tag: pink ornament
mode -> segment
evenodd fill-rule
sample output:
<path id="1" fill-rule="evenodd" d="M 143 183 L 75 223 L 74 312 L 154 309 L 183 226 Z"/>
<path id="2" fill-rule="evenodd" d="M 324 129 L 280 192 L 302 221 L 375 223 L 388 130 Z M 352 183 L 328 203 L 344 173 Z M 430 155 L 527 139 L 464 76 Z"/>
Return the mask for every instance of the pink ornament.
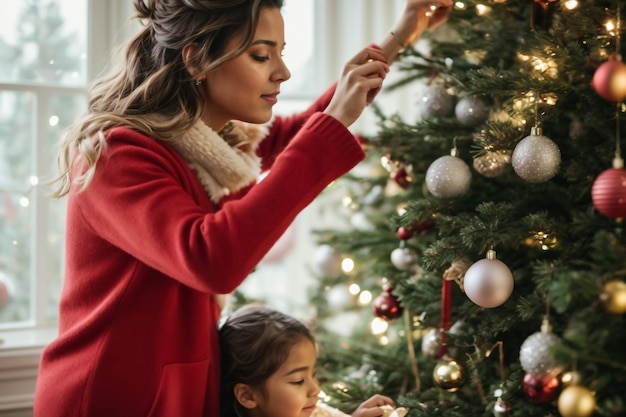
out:
<path id="1" fill-rule="evenodd" d="M 626 66 L 614 55 L 612 55 L 607 62 L 600 65 L 595 72 L 592 81 L 592 86 L 598 95 L 606 100 L 614 102 L 622 101 L 626 96 Z"/>
<path id="2" fill-rule="evenodd" d="M 487 258 L 478 261 L 470 266 L 463 279 L 463 284 L 464 290 L 468 298 L 478 306 L 486 308 L 492 308 L 502 305 L 510 296 L 513 290 L 514 284 L 512 274 L 508 267 L 502 262 L 496 259 L 495 251 L 491 250 L 487 253 Z"/>
<path id="3" fill-rule="evenodd" d="M 602 172 L 595 180 L 592 187 L 592 199 L 594 207 L 603 215 L 610 218 L 622 218 L 626 217 L 626 171 L 623 167 L 623 161 L 619 158 L 614 159 L 614 167 Z"/>

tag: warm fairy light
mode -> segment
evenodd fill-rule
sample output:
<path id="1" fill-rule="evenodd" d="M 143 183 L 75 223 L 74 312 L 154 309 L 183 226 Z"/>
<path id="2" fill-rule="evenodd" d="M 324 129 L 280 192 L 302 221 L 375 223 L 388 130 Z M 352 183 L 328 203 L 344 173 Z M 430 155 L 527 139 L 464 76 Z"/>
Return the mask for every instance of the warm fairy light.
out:
<path id="1" fill-rule="evenodd" d="M 458 9 L 462 9 L 462 10 L 466 8 L 466 7 L 465 3 L 458 1 L 455 3 L 455 7 Z"/>
<path id="2" fill-rule="evenodd" d="M 365 290 L 359 294 L 358 301 L 360 305 L 369 305 L 374 297 L 370 291 Z"/>
<path id="3" fill-rule="evenodd" d="M 558 100 L 558 96 L 556 94 L 552 93 L 545 93 L 541 95 L 542 100 L 545 104 L 553 106 L 556 105 L 556 104 Z"/>
<path id="4" fill-rule="evenodd" d="M 34 176 L 30 176 L 29 179 L 29 183 L 33 186 L 37 186 L 39 182 L 39 181 L 38 177 Z"/>
<path id="5" fill-rule="evenodd" d="M 341 263 L 341 267 L 343 272 L 347 274 L 348 274 L 354 271 L 355 266 L 355 262 L 350 258 L 344 258 Z"/>
<path id="6" fill-rule="evenodd" d="M 377 317 L 375 317 L 372 321 L 370 327 L 373 335 L 379 335 L 385 333 L 388 327 L 388 322 L 381 318 Z"/>
<path id="7" fill-rule="evenodd" d="M 19 200 L 20 207 L 21 206 L 25 208 L 29 206 L 30 205 L 30 201 L 29 201 L 28 197 L 24 196 L 22 196 Z"/>
<path id="8" fill-rule="evenodd" d="M 348 196 L 344 196 L 342 199 L 342 205 L 347 208 L 348 208 L 352 205 L 353 201 L 352 197 Z"/>
<path id="9" fill-rule="evenodd" d="M 431 10 L 429 10 L 424 14 L 428 17 L 431 17 L 436 9 L 437 9 L 437 6 L 433 5 L 432 5 L 428 8 Z"/>
<path id="10" fill-rule="evenodd" d="M 348 290 L 351 295 L 357 295 L 360 293 L 361 289 L 359 285 L 355 283 L 353 283 L 349 285 Z"/>
<path id="11" fill-rule="evenodd" d="M 404 202 L 399 204 L 398 205 L 396 209 L 397 214 L 401 216 L 406 212 L 406 208 L 408 203 Z"/>
<path id="12" fill-rule="evenodd" d="M 483 4 L 477 4 L 476 7 L 477 13 L 480 17 L 481 16 L 488 14 L 491 10 L 491 8 Z"/>
<path id="13" fill-rule="evenodd" d="M 389 157 L 385 155 L 383 156 L 382 156 L 380 161 L 383 168 L 389 172 L 391 172 L 392 171 L 394 167 L 393 163 Z"/>
<path id="14" fill-rule="evenodd" d="M 565 0 L 564 7 L 568 10 L 572 10 L 576 9 L 579 5 L 579 2 L 576 0 L 567 0 L 566 2 Z"/>
<path id="15" fill-rule="evenodd" d="M 49 118 L 49 125 L 52 127 L 54 127 L 58 125 L 59 121 L 59 117 L 55 115 L 54 115 Z"/>
<path id="16" fill-rule="evenodd" d="M 389 338 L 386 336 L 381 336 L 379 339 L 380 344 L 384 346 L 385 346 L 389 344 Z"/>
<path id="17" fill-rule="evenodd" d="M 604 25 L 606 30 L 612 35 L 614 35 L 613 31 L 614 32 L 616 28 L 616 25 L 614 21 L 612 20 L 608 20 Z"/>

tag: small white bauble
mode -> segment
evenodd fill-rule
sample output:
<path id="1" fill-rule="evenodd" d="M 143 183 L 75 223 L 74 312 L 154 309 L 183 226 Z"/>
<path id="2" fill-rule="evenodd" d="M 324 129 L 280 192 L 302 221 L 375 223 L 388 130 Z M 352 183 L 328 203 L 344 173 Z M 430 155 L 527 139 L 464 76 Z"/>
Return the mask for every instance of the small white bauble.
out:
<path id="1" fill-rule="evenodd" d="M 560 341 L 559 337 L 549 331 L 543 330 L 542 331 L 534 333 L 525 340 L 521 346 L 519 357 L 522 368 L 527 372 L 539 378 L 550 377 L 556 376 L 563 370 L 563 366 L 558 362 L 549 350 Z"/>
<path id="2" fill-rule="evenodd" d="M 537 127 L 533 127 L 530 135 L 520 141 L 515 148 L 512 155 L 511 161 L 513 168 L 517 175 L 528 182 L 535 183 L 541 183 L 549 180 L 556 175 L 560 167 L 561 157 L 560 149 L 552 140 L 541 134 L 541 129 Z"/>
<path id="3" fill-rule="evenodd" d="M 466 272 L 463 281 L 464 290 L 468 298 L 478 306 L 486 308 L 492 308 L 502 305 L 509 298 L 512 293 L 514 285 L 512 274 L 508 267 L 502 262 L 495 258 L 495 251 L 491 250 L 487 253 L 487 258 L 478 261 L 470 266 Z"/>
<path id="4" fill-rule="evenodd" d="M 427 89 L 421 99 L 419 105 L 420 113 L 423 118 L 436 117 L 450 117 L 454 111 L 455 105 L 455 97 L 449 94 L 445 86 L 438 84 L 432 84 Z"/>
<path id="5" fill-rule="evenodd" d="M 477 96 L 467 96 L 458 101 L 455 107 L 455 114 L 458 121 L 466 126 L 475 126 L 484 122 L 487 118 L 490 110 L 484 100 Z"/>
<path id="6" fill-rule="evenodd" d="M 428 190 L 435 196 L 441 198 L 453 198 L 465 194 L 469 189 L 471 182 L 471 172 L 469 167 L 462 159 L 450 155 L 446 155 L 435 160 L 429 167 L 426 173 L 425 181 Z"/>
<path id="7" fill-rule="evenodd" d="M 314 269 L 317 274 L 323 277 L 332 277 L 340 274 L 342 270 L 341 265 L 342 260 L 340 256 L 332 246 L 324 244 L 318 247 L 314 256 Z"/>
<path id="8" fill-rule="evenodd" d="M 405 247 L 398 247 L 392 251 L 390 258 L 393 265 L 397 268 L 401 270 L 407 270 L 412 268 L 417 265 L 418 258 L 418 254 L 413 250 L 409 248 Z"/>
<path id="9" fill-rule="evenodd" d="M 336 310 L 343 309 L 349 305 L 350 301 L 350 294 L 346 285 L 342 284 L 337 284 L 328 289 L 326 293 L 326 299 L 329 306 Z"/>
<path id="10" fill-rule="evenodd" d="M 443 335 L 441 329 L 437 328 L 433 328 L 423 335 L 421 348 L 422 354 L 426 357 L 434 359 L 438 359 L 442 357 L 445 351 L 442 342 Z"/>

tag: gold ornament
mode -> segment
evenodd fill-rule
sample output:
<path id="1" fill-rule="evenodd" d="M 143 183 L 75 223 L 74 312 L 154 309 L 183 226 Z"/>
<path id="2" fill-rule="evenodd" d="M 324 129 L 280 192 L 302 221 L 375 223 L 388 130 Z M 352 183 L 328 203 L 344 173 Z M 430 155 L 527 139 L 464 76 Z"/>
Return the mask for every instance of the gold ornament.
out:
<path id="1" fill-rule="evenodd" d="M 588 417 L 592 415 L 596 407 L 596 401 L 592 392 L 586 387 L 579 385 L 570 385 L 563 390 L 558 399 L 558 409 L 562 417 Z"/>
<path id="2" fill-rule="evenodd" d="M 572 385 L 576 385 L 581 383 L 582 379 L 582 377 L 580 373 L 576 371 L 570 371 L 562 374 L 561 379 L 562 386 L 565 387 Z"/>
<path id="3" fill-rule="evenodd" d="M 454 360 L 441 360 L 435 367 L 433 373 L 433 377 L 435 385 L 450 392 L 454 392 L 461 388 L 465 379 L 465 372 L 463 366 Z"/>
<path id="4" fill-rule="evenodd" d="M 622 314 L 626 313 L 626 283 L 618 279 L 614 279 L 606 282 L 603 288 L 603 292 L 599 298 L 607 312 L 614 314 Z"/>

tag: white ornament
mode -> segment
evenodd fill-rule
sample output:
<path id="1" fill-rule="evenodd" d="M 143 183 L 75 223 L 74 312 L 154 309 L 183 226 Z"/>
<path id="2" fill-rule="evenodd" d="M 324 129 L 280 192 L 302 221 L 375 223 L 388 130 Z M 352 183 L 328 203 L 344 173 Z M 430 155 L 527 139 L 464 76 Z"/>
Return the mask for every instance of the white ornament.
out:
<path id="1" fill-rule="evenodd" d="M 405 247 L 400 247 L 393 250 L 390 257 L 392 264 L 397 268 L 401 270 L 407 270 L 413 268 L 416 264 L 418 260 L 418 254 L 413 250 L 409 248 Z"/>
<path id="2" fill-rule="evenodd" d="M 455 97 L 449 94 L 444 86 L 439 84 L 433 84 L 428 87 L 419 104 L 420 113 L 423 118 L 436 117 L 448 117 L 453 113 L 455 104 Z"/>
<path id="3" fill-rule="evenodd" d="M 350 295 L 347 286 L 342 284 L 338 284 L 327 290 L 326 297 L 329 306 L 334 309 L 339 310 L 344 308 L 349 305 L 350 301 Z"/>
<path id="4" fill-rule="evenodd" d="M 563 366 L 557 362 L 555 358 L 550 351 L 553 346 L 559 343 L 560 339 L 550 331 L 548 322 L 545 320 L 541 331 L 533 334 L 526 339 L 521 346 L 519 358 L 522 368 L 528 373 L 533 375 L 538 378 L 542 378 L 550 376 L 556 376 L 563 370 Z"/>
<path id="5" fill-rule="evenodd" d="M 502 262 L 496 259 L 495 251 L 489 250 L 487 254 L 487 258 L 472 264 L 465 274 L 463 281 L 464 290 L 468 298 L 478 306 L 486 308 L 492 308 L 502 305 L 509 298 L 512 293 L 514 285 L 512 274 L 508 267 Z"/>
<path id="6" fill-rule="evenodd" d="M 461 124 L 468 126 L 475 126 L 484 122 L 487 118 L 490 110 L 484 100 L 476 96 L 466 96 L 457 102 L 455 109 L 455 115 Z"/>
<path id="7" fill-rule="evenodd" d="M 560 149 L 552 140 L 547 137 L 542 135 L 541 129 L 537 127 L 532 127 L 530 135 L 520 141 L 515 148 L 512 155 L 511 161 L 513 168 L 517 175 L 528 182 L 535 183 L 541 183 L 549 180 L 556 175 L 560 167 L 561 157 Z"/>
<path id="8" fill-rule="evenodd" d="M 441 198 L 453 198 L 465 194 L 469 189 L 471 182 L 471 171 L 467 164 L 461 159 L 455 156 L 450 155 L 446 155 L 435 160 L 428 168 L 425 179 L 428 190 L 435 196 Z"/>
<path id="9" fill-rule="evenodd" d="M 443 335 L 441 329 L 436 328 L 432 328 L 423 336 L 421 348 L 422 354 L 426 357 L 434 359 L 439 359 L 444 352 L 442 344 L 442 339 Z"/>
<path id="10" fill-rule="evenodd" d="M 322 245 L 317 248 L 314 257 L 314 269 L 317 274 L 323 277 L 330 277 L 338 275 L 341 273 L 341 264 L 342 260 L 340 256 L 332 246 L 328 245 Z"/>

